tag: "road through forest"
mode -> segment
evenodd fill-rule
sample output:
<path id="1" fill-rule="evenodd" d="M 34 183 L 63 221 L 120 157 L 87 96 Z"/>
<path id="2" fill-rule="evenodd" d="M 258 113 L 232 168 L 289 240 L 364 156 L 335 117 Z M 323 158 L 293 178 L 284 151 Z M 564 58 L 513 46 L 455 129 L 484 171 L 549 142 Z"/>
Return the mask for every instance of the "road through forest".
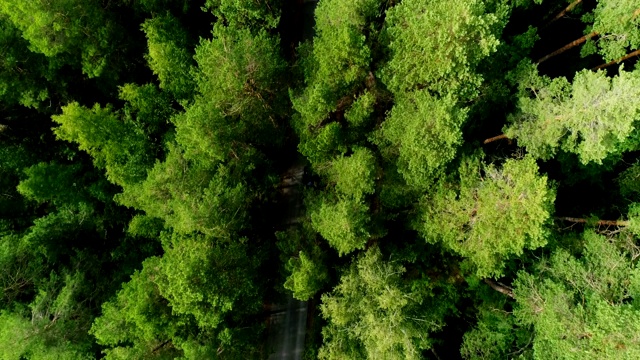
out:
<path id="1" fill-rule="evenodd" d="M 285 304 L 277 304 L 272 307 L 272 313 L 269 318 L 268 339 L 268 345 L 271 350 L 268 360 L 300 360 L 303 353 L 307 314 L 307 302 L 296 300 L 290 294 Z M 304 168 L 302 164 L 296 163 L 283 174 L 280 187 L 280 207 L 283 212 L 282 222 L 284 227 L 289 226 L 295 226 L 303 212 L 302 195 Z"/>

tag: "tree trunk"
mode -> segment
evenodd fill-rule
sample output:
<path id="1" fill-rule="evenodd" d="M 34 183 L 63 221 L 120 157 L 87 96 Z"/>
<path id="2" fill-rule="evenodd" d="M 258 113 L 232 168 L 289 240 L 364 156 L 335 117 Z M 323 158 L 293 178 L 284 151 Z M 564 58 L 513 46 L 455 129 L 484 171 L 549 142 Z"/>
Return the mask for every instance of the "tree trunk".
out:
<path id="1" fill-rule="evenodd" d="M 619 226 L 624 227 L 629 226 L 629 221 L 617 220 L 599 220 L 595 223 L 600 226 Z M 558 217 L 555 219 L 576 223 L 587 223 L 588 221 L 589 220 L 583 218 L 563 217 Z"/>
<path id="2" fill-rule="evenodd" d="M 505 134 L 501 134 L 484 140 L 483 143 L 483 144 L 487 144 L 495 141 L 504 139 L 508 139 L 508 138 Z"/>
<path id="3" fill-rule="evenodd" d="M 511 288 L 505 285 L 488 278 L 485 278 L 484 281 L 486 283 L 492 288 L 497 291 L 503 294 L 512 298 L 514 298 L 514 296 L 513 292 Z"/>
<path id="4" fill-rule="evenodd" d="M 170 338 L 169 340 L 167 340 L 155 347 L 152 351 L 152 353 L 156 353 L 159 350 L 165 346 L 169 343 L 171 342 Z"/>
<path id="5" fill-rule="evenodd" d="M 535 63 L 539 64 L 551 58 L 564 52 L 585 42 L 589 39 L 598 35 L 598 33 L 594 31 L 595 32 L 593 32 L 582 37 L 576 40 L 575 40 L 559 49 L 543 57 Z"/>
<path id="6" fill-rule="evenodd" d="M 581 0 L 575 0 L 559 13 L 543 27 L 547 27 L 556 21 L 561 18 L 583 1 Z"/>
<path id="7" fill-rule="evenodd" d="M 603 64 L 593 68 L 592 70 L 597 70 L 602 69 L 615 64 L 619 63 L 632 57 L 640 55 L 640 49 L 632 52 L 618 59 L 612 61 L 608 63 Z"/>

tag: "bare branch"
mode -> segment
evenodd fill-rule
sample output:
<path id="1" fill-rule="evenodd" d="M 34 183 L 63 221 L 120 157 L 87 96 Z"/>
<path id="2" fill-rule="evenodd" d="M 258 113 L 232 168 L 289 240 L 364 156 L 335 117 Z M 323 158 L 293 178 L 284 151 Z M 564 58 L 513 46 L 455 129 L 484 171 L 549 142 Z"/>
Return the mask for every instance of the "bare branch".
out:
<path id="1" fill-rule="evenodd" d="M 593 32 L 571 42 L 557 50 L 539 59 L 536 63 L 539 64 L 547 60 L 568 50 L 581 44 L 594 37 L 598 35 L 598 32 Z"/>

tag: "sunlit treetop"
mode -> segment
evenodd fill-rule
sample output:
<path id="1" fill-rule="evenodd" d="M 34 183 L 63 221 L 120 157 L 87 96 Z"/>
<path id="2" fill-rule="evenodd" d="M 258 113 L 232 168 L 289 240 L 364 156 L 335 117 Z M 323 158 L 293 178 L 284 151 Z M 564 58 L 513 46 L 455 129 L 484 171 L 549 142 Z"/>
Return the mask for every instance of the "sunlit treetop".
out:
<path id="1" fill-rule="evenodd" d="M 410 186 L 423 190 L 429 187 L 442 167 L 455 157 L 457 148 L 462 142 L 462 133 L 460 127 L 466 119 L 466 109 L 458 107 L 453 97 L 449 96 L 440 99 L 430 95 L 427 90 L 419 90 L 397 98 L 397 102 L 381 127 L 380 136 L 380 147 L 384 155 L 391 159 L 397 159 L 398 170 Z"/>
<path id="2" fill-rule="evenodd" d="M 206 0 L 204 8 L 210 10 L 219 20 L 231 27 L 237 28 L 254 29 L 267 29 L 277 27 L 280 19 L 281 0 Z"/>
<path id="3" fill-rule="evenodd" d="M 194 64 L 193 57 L 187 32 L 182 27 L 178 20 L 168 14 L 163 16 L 158 16 L 147 20 L 142 24 L 142 28 L 147 38 L 149 52 L 147 58 L 150 67 L 159 80 L 161 88 L 172 93 L 179 100 L 189 100 L 195 90 L 195 83 L 192 76 L 192 68 Z"/>
<path id="4" fill-rule="evenodd" d="M 523 75 L 521 85 L 524 94 L 519 97 L 517 112 L 509 117 L 511 124 L 505 128 L 505 133 L 508 137 L 517 139 L 519 145 L 526 147 L 528 152 L 537 158 L 548 159 L 552 157 L 560 150 L 577 154 L 583 164 L 594 162 L 599 164 L 610 154 L 626 150 L 635 145 L 625 143 L 633 134 L 636 122 L 640 117 L 640 104 L 636 100 L 640 95 L 640 71 L 627 72 L 623 71 L 613 78 L 608 77 L 604 71 L 594 72 L 586 70 L 578 72 L 571 83 L 564 77 L 552 79 L 537 75 L 535 67 L 521 67 Z"/>
<path id="5" fill-rule="evenodd" d="M 294 109 L 301 114 L 302 123 L 307 126 L 317 126 L 328 117 L 330 113 L 337 110 L 341 99 L 352 94 L 357 87 L 362 85 L 368 73 L 371 59 L 371 53 L 367 41 L 368 24 L 377 16 L 381 15 L 380 7 L 383 2 L 379 0 L 359 0 L 355 1 L 337 0 L 320 1 L 315 12 L 316 16 L 316 34 L 313 41 L 312 50 L 302 62 L 305 74 L 305 88 L 301 94 L 297 94 L 292 98 Z"/>
<path id="6" fill-rule="evenodd" d="M 615 238 L 608 238 L 588 230 L 582 236 L 584 246 L 582 256 L 578 257 L 563 249 L 556 250 L 549 259 L 542 259 L 535 272 L 519 272 L 513 292 L 517 303 L 514 313 L 520 324 L 533 327 L 533 352 L 536 359 L 630 359 L 640 357 L 640 342 L 632 335 L 640 332 L 638 301 L 640 297 L 640 271 L 631 259 L 629 251 L 635 246 L 625 247 L 629 242 L 623 238 L 630 234 L 622 234 Z"/>
<path id="7" fill-rule="evenodd" d="M 585 15 L 584 20 L 591 22 L 592 20 L 594 24 L 586 29 L 587 32 L 596 32 L 600 35 L 595 41 L 591 40 L 583 49 L 583 56 L 597 51 L 608 62 L 619 58 L 632 51 L 640 49 L 640 5 L 637 1 L 631 0 L 598 0 L 596 9 L 591 14 Z"/>
<path id="8" fill-rule="evenodd" d="M 43 54 L 49 57 L 60 55 L 68 55 L 75 59 L 74 62 L 82 65 L 83 72 L 92 78 L 100 75 L 108 64 L 108 58 L 113 49 L 113 43 L 116 25 L 105 13 L 101 6 L 97 3 L 89 0 L 75 0 L 53 1 L 39 0 L 33 1 L 5 0 L 0 3 L 0 12 L 6 15 L 22 33 L 23 37 L 30 43 L 30 49 L 34 52 Z"/>
<path id="9" fill-rule="evenodd" d="M 538 166 L 533 158 L 526 157 L 520 160 L 508 159 L 501 168 L 492 165 L 480 165 L 478 160 L 464 160 L 460 169 L 460 184 L 458 189 L 446 183 L 440 185 L 426 196 L 421 205 L 423 211 L 421 220 L 417 224 L 418 229 L 428 242 L 440 242 L 447 248 L 469 260 L 478 276 L 482 277 L 502 275 L 505 260 L 522 254 L 525 249 L 535 249 L 546 244 L 548 231 L 546 227 L 552 213 L 555 192 L 547 186 L 547 177 L 538 174 Z"/>
<path id="10" fill-rule="evenodd" d="M 412 283 L 402 277 L 406 270 L 400 263 L 386 259 L 377 247 L 372 247 L 358 257 L 341 277 L 340 282 L 331 292 L 322 296 L 321 312 L 328 324 L 323 330 L 324 343 L 319 353 L 319 359 L 422 359 L 421 352 L 434 345 L 429 333 L 438 331 L 442 326 L 444 317 L 448 312 L 455 294 L 448 292 L 446 288 L 440 288 L 426 279 L 420 279 Z"/>
<path id="11" fill-rule="evenodd" d="M 414 0 L 405 0 L 387 11 L 385 22 L 391 57 L 389 62 L 380 72 L 382 80 L 392 92 L 397 93 L 425 88 L 434 93 L 442 95 L 449 93 L 459 96 L 464 99 L 474 95 L 483 78 L 474 71 L 479 62 L 496 50 L 500 28 L 504 25 L 501 15 L 494 13 L 487 13 L 483 2 L 476 0 L 457 0 L 453 1 L 441 0 L 430 1 Z"/>

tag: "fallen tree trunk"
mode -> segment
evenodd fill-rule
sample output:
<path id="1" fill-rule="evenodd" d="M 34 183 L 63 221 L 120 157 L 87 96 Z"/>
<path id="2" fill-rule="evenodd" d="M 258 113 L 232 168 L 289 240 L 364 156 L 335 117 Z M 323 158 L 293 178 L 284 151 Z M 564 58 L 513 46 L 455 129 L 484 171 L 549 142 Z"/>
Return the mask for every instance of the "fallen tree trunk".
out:
<path id="1" fill-rule="evenodd" d="M 598 70 L 619 63 L 632 57 L 640 55 L 640 49 L 635 51 L 634 51 L 618 59 L 612 61 L 608 63 L 603 64 L 593 68 L 592 70 Z"/>
<path id="2" fill-rule="evenodd" d="M 598 35 L 598 32 L 593 32 L 573 41 L 557 50 L 539 59 L 535 64 L 539 64 L 547 60 L 568 50 L 581 44 L 594 37 Z"/>
<path id="3" fill-rule="evenodd" d="M 561 18 L 576 7 L 576 6 L 582 2 L 582 0 L 575 0 L 559 13 L 543 27 L 547 27 L 556 21 Z"/>
<path id="4" fill-rule="evenodd" d="M 501 134 L 484 140 L 483 143 L 483 144 L 487 144 L 492 142 L 504 139 L 508 139 L 508 138 L 505 134 Z"/>
<path id="5" fill-rule="evenodd" d="M 594 223 L 600 226 L 619 226 L 624 227 L 629 226 L 629 221 L 617 220 L 598 220 L 598 221 Z M 590 221 L 587 219 L 582 218 L 564 217 L 558 217 L 555 219 L 576 223 L 586 223 Z"/>
<path id="6" fill-rule="evenodd" d="M 512 298 L 514 298 L 514 296 L 512 288 L 488 278 L 485 278 L 484 281 L 486 283 L 492 288 L 497 291 L 503 294 Z"/>

